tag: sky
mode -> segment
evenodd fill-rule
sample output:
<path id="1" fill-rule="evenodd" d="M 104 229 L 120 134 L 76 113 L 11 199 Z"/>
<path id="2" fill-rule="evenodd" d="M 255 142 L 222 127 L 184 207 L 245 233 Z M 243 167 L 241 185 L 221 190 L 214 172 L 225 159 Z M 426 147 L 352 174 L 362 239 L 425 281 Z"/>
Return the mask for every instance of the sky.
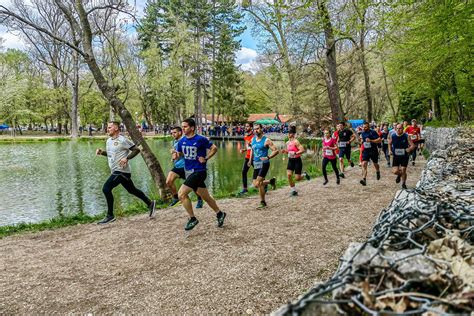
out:
<path id="1" fill-rule="evenodd" d="M 256 43 L 251 34 L 250 27 L 248 27 L 240 37 L 242 47 L 236 54 L 236 59 L 235 64 L 240 66 L 241 69 L 245 71 L 253 71 L 257 70 L 256 59 L 258 55 Z M 3 49 L 13 48 L 22 50 L 25 46 L 25 44 L 20 37 L 7 31 L 7 30 L 4 26 L 0 26 L 0 37 L 3 41 Z M 129 0 L 129 4 L 136 7 L 139 15 L 143 13 L 146 2 L 146 0 Z M 0 0 L 0 5 L 10 6 L 12 0 Z"/>

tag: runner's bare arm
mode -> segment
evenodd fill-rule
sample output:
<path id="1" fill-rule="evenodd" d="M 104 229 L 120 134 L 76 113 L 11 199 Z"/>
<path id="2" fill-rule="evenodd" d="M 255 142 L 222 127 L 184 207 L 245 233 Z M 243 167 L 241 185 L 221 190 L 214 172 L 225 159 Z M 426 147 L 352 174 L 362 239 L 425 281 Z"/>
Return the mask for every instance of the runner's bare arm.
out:
<path id="1" fill-rule="evenodd" d="M 270 139 L 267 139 L 265 145 L 265 146 L 269 147 L 272 151 L 271 155 L 267 158 L 270 159 L 278 155 L 279 151 L 278 149 Z"/>
<path id="2" fill-rule="evenodd" d="M 408 137 L 409 147 L 407 148 L 407 152 L 410 153 L 414 150 L 416 149 L 415 145 L 412 140 Z"/>
<path id="3" fill-rule="evenodd" d="M 209 150 L 208 154 L 204 157 L 207 161 L 208 160 L 213 157 L 216 153 L 218 148 L 217 147 L 214 143 Z"/>
<path id="4" fill-rule="evenodd" d="M 296 144 L 297 149 L 298 147 L 298 152 L 295 153 L 298 155 L 299 155 L 305 152 L 305 149 L 298 140 L 295 140 Z"/>

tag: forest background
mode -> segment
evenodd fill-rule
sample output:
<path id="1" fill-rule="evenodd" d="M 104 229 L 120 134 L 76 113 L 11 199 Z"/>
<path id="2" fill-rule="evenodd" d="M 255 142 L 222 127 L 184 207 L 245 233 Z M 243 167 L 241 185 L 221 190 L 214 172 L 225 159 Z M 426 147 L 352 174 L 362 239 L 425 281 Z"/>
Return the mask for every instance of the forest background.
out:
<path id="1" fill-rule="evenodd" d="M 80 127 L 90 123 L 99 126 L 114 118 L 124 123 L 133 141 L 142 147 L 142 154 L 158 186 L 164 190 L 164 178 L 159 164 L 135 126 L 143 121 L 150 126 L 161 124 L 175 124 L 194 114 L 200 126 L 204 113 L 214 118 L 223 115 L 230 122 L 244 122 L 250 113 L 274 112 L 291 115 L 298 121 L 319 122 L 329 116 L 333 122 L 351 118 L 390 122 L 402 119 L 427 118 L 428 113 L 443 124 L 471 121 L 474 106 L 473 67 L 474 5 L 472 1 L 356 0 L 259 1 L 209 0 L 150 0 L 146 1 L 102 0 L 3 0 L 0 6 L 0 25 L 24 43 L 22 50 L 3 47 L 0 53 L 0 122 L 13 126 L 54 126 L 57 132 L 78 137 Z M 242 49 L 241 38 L 246 29 L 252 33 L 258 55 L 250 68 L 242 69 L 236 62 L 236 54 Z"/>

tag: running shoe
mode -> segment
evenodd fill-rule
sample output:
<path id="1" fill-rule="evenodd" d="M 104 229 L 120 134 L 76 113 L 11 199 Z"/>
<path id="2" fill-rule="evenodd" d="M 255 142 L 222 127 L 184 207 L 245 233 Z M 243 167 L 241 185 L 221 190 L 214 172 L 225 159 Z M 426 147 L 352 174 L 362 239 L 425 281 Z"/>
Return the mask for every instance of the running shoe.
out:
<path id="1" fill-rule="evenodd" d="M 340 178 L 337 178 L 336 182 L 338 186 L 340 183 Z"/>
<path id="2" fill-rule="evenodd" d="M 96 224 L 101 225 L 111 223 L 115 221 L 116 220 L 114 216 L 107 216 Z"/>
<path id="3" fill-rule="evenodd" d="M 154 217 L 156 210 L 156 200 L 152 200 L 148 208 L 149 210 L 149 218 Z"/>
<path id="4" fill-rule="evenodd" d="M 272 187 L 273 190 L 277 189 L 276 188 L 276 178 L 274 177 L 270 179 L 270 183 L 269 183 Z"/>
<path id="5" fill-rule="evenodd" d="M 328 184 L 328 180 L 325 180 L 323 183 L 323 185 L 327 185 Z"/>
<path id="6" fill-rule="evenodd" d="M 258 205 L 257 209 L 262 209 L 266 207 L 267 207 L 267 205 L 265 201 L 261 201 L 259 207 Z"/>
<path id="7" fill-rule="evenodd" d="M 345 178 L 345 177 L 344 173 L 339 173 L 339 175 L 341 178 Z"/>
<path id="8" fill-rule="evenodd" d="M 412 161 L 412 165 L 415 166 L 415 161 Z"/>
<path id="9" fill-rule="evenodd" d="M 291 191 L 291 194 L 289 195 L 294 196 L 298 196 L 298 192 L 296 191 Z"/>
<path id="10" fill-rule="evenodd" d="M 193 229 L 199 222 L 197 219 L 198 218 L 193 217 L 195 218 L 190 218 L 185 226 L 185 230 L 188 231 Z"/>
<path id="11" fill-rule="evenodd" d="M 310 179 L 310 178 L 309 174 L 305 171 L 304 173 L 303 171 L 303 177 L 304 175 L 305 179 L 309 181 Z"/>
<path id="12" fill-rule="evenodd" d="M 390 162 L 387 162 L 387 167 L 390 167 Z"/>
<path id="13" fill-rule="evenodd" d="M 381 177 L 380 172 L 376 172 L 376 176 L 377 180 L 380 180 Z"/>
<path id="14" fill-rule="evenodd" d="M 354 167 L 354 164 L 351 160 L 350 163 L 351 167 Z"/>
<path id="15" fill-rule="evenodd" d="M 199 209 L 203 207 L 203 203 L 204 203 L 202 199 L 198 199 L 196 206 L 196 209 Z"/>
<path id="16" fill-rule="evenodd" d="M 176 204 L 180 202 L 180 200 L 175 198 L 174 197 L 169 205 L 169 207 L 175 206 Z"/>
<path id="17" fill-rule="evenodd" d="M 221 211 L 220 212 L 219 211 L 220 215 L 221 216 L 217 215 L 216 214 L 217 220 L 217 225 L 218 227 L 222 227 L 224 223 L 224 220 L 226 216 L 226 213 Z"/>
<path id="18" fill-rule="evenodd" d="M 366 186 L 366 180 L 362 179 L 361 181 L 360 179 L 360 184 L 364 186 Z"/>
<path id="19" fill-rule="evenodd" d="M 396 179 L 396 183 L 400 183 L 401 179 L 401 176 L 399 175 L 397 175 Z"/>
<path id="20" fill-rule="evenodd" d="M 403 182 L 402 187 L 403 189 L 407 189 L 406 183 L 405 185 Z"/>
<path id="21" fill-rule="evenodd" d="M 242 196 L 246 194 L 247 192 L 248 194 L 248 190 L 246 189 L 242 189 L 241 191 L 237 193 L 237 196 Z"/>

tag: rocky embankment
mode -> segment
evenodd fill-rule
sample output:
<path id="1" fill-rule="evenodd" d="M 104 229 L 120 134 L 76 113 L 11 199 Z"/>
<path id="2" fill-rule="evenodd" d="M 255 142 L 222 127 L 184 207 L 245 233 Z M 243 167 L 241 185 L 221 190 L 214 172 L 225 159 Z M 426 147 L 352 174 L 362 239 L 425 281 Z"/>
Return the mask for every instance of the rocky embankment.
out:
<path id="1" fill-rule="evenodd" d="M 469 315 L 474 309 L 474 174 L 474 150 L 472 129 L 432 129 L 427 132 L 427 147 L 433 152 L 416 187 L 412 189 L 400 191 L 388 208 L 382 210 L 367 241 L 363 243 L 352 243 L 341 258 L 339 267 L 331 279 L 325 283 L 317 284 L 297 301 L 281 308 L 273 315 L 338 315 L 342 314 L 357 315 L 402 314 L 431 315 Z"/>

